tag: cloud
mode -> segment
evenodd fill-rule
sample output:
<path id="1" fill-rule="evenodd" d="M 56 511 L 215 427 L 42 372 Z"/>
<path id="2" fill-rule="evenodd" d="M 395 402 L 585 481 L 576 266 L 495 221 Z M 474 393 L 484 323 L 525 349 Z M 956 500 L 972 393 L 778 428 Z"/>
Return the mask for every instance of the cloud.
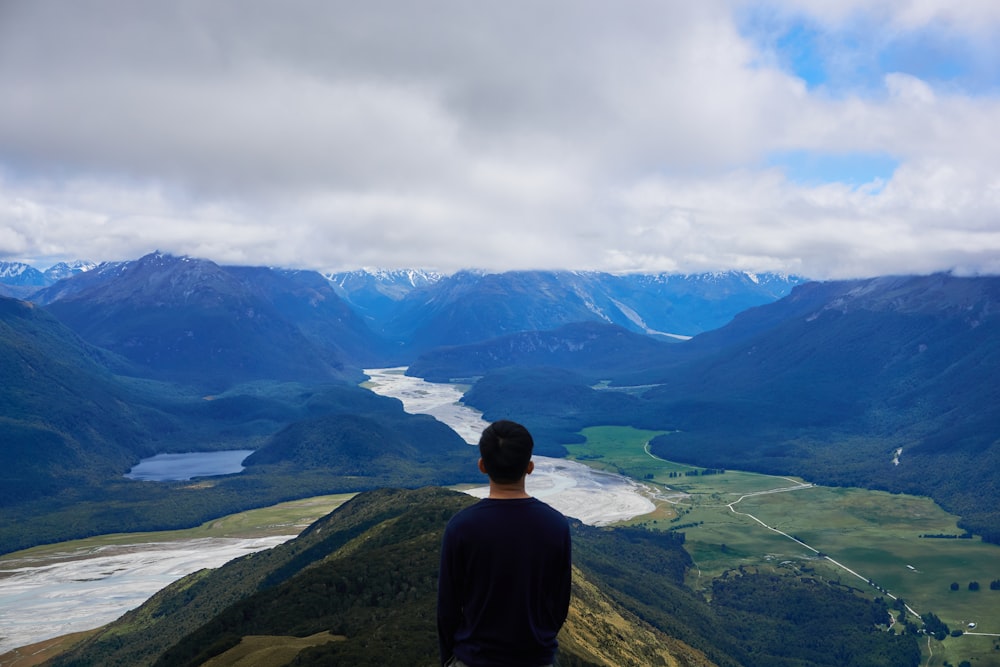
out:
<path id="1" fill-rule="evenodd" d="M 937 29 L 975 37 L 1000 18 L 992 3 L 891 2 L 873 12 L 862 2 L 708 0 L 697 3 L 571 1 L 472 3 L 457 0 L 344 2 L 233 0 L 213 3 L 31 0 L 0 5 L 0 234 L 0 256 L 42 263 L 66 258 L 127 259 L 157 248 L 226 262 L 337 269 L 365 266 L 417 266 L 439 269 L 589 268 L 615 270 L 778 270 L 825 278 L 937 270 L 996 271 L 997 165 L 998 96 L 904 71 L 872 71 L 863 85 L 852 87 L 850 75 L 820 85 L 799 76 L 779 37 L 795 21 L 809 20 L 819 45 L 811 55 L 830 73 L 876 62 L 841 45 L 883 26 L 897 36 Z M 876 155 L 890 171 L 805 177 L 794 160 L 774 160 L 777 154 L 846 165 Z"/>

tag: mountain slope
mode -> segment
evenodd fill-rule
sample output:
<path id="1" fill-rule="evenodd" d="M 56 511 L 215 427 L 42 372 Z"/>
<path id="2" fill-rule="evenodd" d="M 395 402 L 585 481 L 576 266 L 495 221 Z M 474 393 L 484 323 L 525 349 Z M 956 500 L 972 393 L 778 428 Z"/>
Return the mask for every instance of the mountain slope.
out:
<path id="1" fill-rule="evenodd" d="M 225 386 L 234 382 L 258 379 L 314 381 L 358 379 L 360 368 L 337 352 L 348 349 L 358 350 L 365 329 L 331 292 L 325 295 L 300 281 L 267 269 L 224 268 L 208 261 L 154 254 L 120 265 L 107 265 L 39 292 L 36 299 L 89 342 L 121 354 L 160 377 Z M 328 326 L 324 341 L 318 340 L 317 330 Z M 307 319 L 301 311 L 291 315 L 297 305 L 310 311 Z M 301 320 L 310 320 L 306 330 L 299 326 Z"/>
<path id="2" fill-rule="evenodd" d="M 284 270 L 255 267 L 223 267 L 224 271 L 238 279 L 245 287 L 247 291 L 272 307 L 285 319 L 292 324 L 319 349 L 354 366 L 366 366 L 373 363 L 383 364 L 387 349 L 384 343 L 337 293 L 333 285 L 318 273 L 311 271 Z"/>
<path id="3" fill-rule="evenodd" d="M 21 299 L 25 298 L 45 285 L 50 284 L 42 273 L 29 265 L 19 262 L 12 262 L 0 261 L 0 296 Z"/>
<path id="4" fill-rule="evenodd" d="M 60 262 L 46 269 L 43 274 L 47 281 L 54 283 L 60 280 L 72 277 L 97 268 L 97 264 L 83 260 L 76 260 L 71 262 Z"/>
<path id="5" fill-rule="evenodd" d="M 0 262 L 0 284 L 15 286 L 36 287 L 43 286 L 47 284 L 44 274 L 36 269 L 27 264 L 19 262 Z"/>
<path id="6" fill-rule="evenodd" d="M 0 297 L 0 413 L 0 505 L 46 496 L 67 488 L 91 485 L 108 476 L 121 474 L 140 453 L 149 454 L 152 428 L 162 424 L 162 419 L 151 409 L 137 402 L 109 371 L 109 365 L 123 365 L 110 354 L 90 346 L 46 312 L 30 303 Z"/>
<path id="7" fill-rule="evenodd" d="M 385 327 L 389 338 L 404 341 L 415 350 L 420 351 L 444 345 L 466 344 L 517 332 L 552 329 L 567 323 L 607 318 L 592 304 L 593 296 L 580 286 L 588 280 L 575 275 L 550 272 L 513 272 L 501 274 L 483 274 L 465 271 L 446 278 L 425 289 L 411 292 L 402 303 L 400 309 Z"/>
<path id="8" fill-rule="evenodd" d="M 237 559 L 214 571 L 200 571 L 175 583 L 50 664 L 57 665 L 195 665 L 230 666 L 271 649 L 268 665 L 438 665 L 434 607 L 442 530 L 450 516 L 476 499 L 437 487 L 406 491 L 383 489 L 361 494 L 317 522 L 297 538 L 274 549 Z M 767 606 L 748 606 L 746 596 L 731 596 L 732 606 L 712 606 L 682 586 L 684 575 L 691 562 L 678 535 L 630 529 L 591 528 L 574 523 L 574 584 L 570 615 L 560 637 L 561 666 L 599 666 L 756 667 L 819 665 L 910 667 L 919 659 L 915 637 L 894 637 L 876 627 L 887 618 L 886 606 L 813 580 L 743 574 L 737 583 L 742 591 L 767 588 Z M 806 661 L 797 658 L 816 642 L 798 629 L 798 618 L 787 618 L 775 604 L 785 591 L 794 592 L 797 605 L 811 605 L 820 624 L 835 621 L 824 609 L 835 610 L 837 630 L 827 641 L 859 647 L 855 656 L 833 654 Z M 752 613 L 768 623 L 762 633 L 753 626 L 729 626 L 720 619 L 734 613 Z"/>
<path id="9" fill-rule="evenodd" d="M 442 276 L 437 273 L 414 269 L 400 270 L 381 270 L 375 271 L 363 270 L 326 274 L 325 277 L 339 296 L 343 299 L 373 327 L 378 328 L 391 317 L 398 304 L 415 290 L 428 287 L 441 280 Z"/>
<path id="10" fill-rule="evenodd" d="M 464 378 L 484 375 L 491 371 L 512 366 L 541 366 L 562 368 L 592 377 L 599 378 L 634 372 L 647 367 L 652 359 L 659 361 L 672 355 L 674 344 L 631 332 L 619 326 L 594 322 L 583 322 L 566 325 L 552 331 L 535 331 L 512 334 L 469 345 L 437 348 L 421 355 L 407 370 L 407 374 L 424 378 L 433 382 L 446 382 L 453 378 Z"/>
<path id="11" fill-rule="evenodd" d="M 332 411 L 325 415 L 292 423 L 274 435 L 244 461 L 247 474 L 263 475 L 290 472 L 296 475 L 308 473 L 324 473 L 331 479 L 354 480 L 354 488 L 370 488 L 389 485 L 408 486 L 447 483 L 461 479 L 470 479 L 474 474 L 476 454 L 453 430 L 428 415 L 410 415 L 399 409 L 395 411 L 386 408 L 395 400 L 378 397 L 369 406 L 358 400 L 350 410 Z"/>
<path id="12" fill-rule="evenodd" d="M 0 295 L 22 299 L 27 299 L 42 288 L 49 286 L 62 279 L 88 271 L 96 267 L 95 263 L 78 260 L 70 263 L 61 262 L 50 267 L 42 272 L 29 265 L 18 262 L 0 262 Z"/>
<path id="13" fill-rule="evenodd" d="M 1000 539 L 1000 481 L 1000 383 L 1000 278 L 960 278 L 937 275 L 805 285 L 781 301 L 740 314 L 730 325 L 690 341 L 694 360 L 631 377 L 631 381 L 660 383 L 643 396 L 673 415 L 681 433 L 656 439 L 653 450 L 662 456 L 710 465 L 805 475 L 824 483 L 851 484 L 930 495 L 964 518 L 966 525 L 994 540 Z"/>

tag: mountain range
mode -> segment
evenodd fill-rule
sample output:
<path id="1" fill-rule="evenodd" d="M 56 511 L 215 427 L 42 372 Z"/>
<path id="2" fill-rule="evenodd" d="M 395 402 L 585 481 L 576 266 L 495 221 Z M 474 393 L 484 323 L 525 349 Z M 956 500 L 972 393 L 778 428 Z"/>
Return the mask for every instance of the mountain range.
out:
<path id="1" fill-rule="evenodd" d="M 619 425 L 664 432 L 649 443 L 653 455 L 703 466 L 803 476 L 812 481 L 928 495 L 961 517 L 962 528 L 1000 543 L 1000 278 L 940 274 L 823 282 L 735 273 L 688 276 L 617 276 L 601 273 L 532 271 L 492 274 L 468 270 L 447 276 L 415 271 L 332 273 L 218 265 L 206 260 L 155 253 L 132 261 L 97 265 L 44 285 L 13 285 L 25 299 L 0 298 L 0 552 L 102 532 L 180 528 L 239 510 L 322 493 L 367 491 L 284 547 L 182 580 L 90 640 L 59 664 L 241 664 L 255 635 L 291 650 L 295 664 L 375 664 L 389 656 L 412 655 L 412 664 L 433 664 L 432 589 L 440 529 L 467 497 L 431 487 L 476 481 L 473 452 L 447 426 L 360 387 L 365 368 L 406 365 L 410 375 L 469 384 L 463 400 L 490 419 L 513 418 L 530 426 L 538 453 L 560 457 L 588 426 Z M 809 576 L 788 578 L 747 571 L 713 582 L 710 603 L 683 586 L 687 560 L 681 533 L 575 526 L 576 608 L 564 636 L 564 665 L 667 664 L 694 665 L 915 664 L 913 639 L 872 631 L 885 617 L 885 606 Z M 139 459 L 159 452 L 254 448 L 243 472 L 198 483 L 137 483 L 122 477 Z M 0 280 L 34 280 L 21 269 Z"/>
<path id="2" fill-rule="evenodd" d="M 744 309 L 778 299 L 804 280 L 796 277 L 730 272 L 682 276 L 666 274 L 616 275 L 598 272 L 526 271 L 499 273 L 464 271 L 448 276 L 416 270 L 360 271 L 327 274 L 256 267 L 223 267 L 206 260 L 153 253 L 137 260 L 99 264 L 76 262 L 87 269 L 56 283 L 57 266 L 49 270 L 49 277 L 29 285 L 0 277 L 0 289 L 21 289 L 19 296 L 58 311 L 65 321 L 102 346 L 126 347 L 155 365 L 154 354 L 178 356 L 185 348 L 183 320 L 195 309 L 221 326 L 238 322 L 239 327 L 264 328 L 268 335 L 281 335 L 268 329 L 268 322 L 245 322 L 251 311 L 259 318 L 282 317 L 287 327 L 301 329 L 315 345 L 335 348 L 350 363 L 391 362 L 408 363 L 420 353 L 436 347 L 477 342 L 510 333 L 550 329 L 578 322 L 612 323 L 634 332 L 677 340 L 723 325 Z M 155 343 L 148 329 L 166 329 Z M 198 354 L 211 355 L 213 351 L 194 344 Z M 168 332 L 174 319 L 179 319 L 177 332 Z M 21 263 L 20 271 L 41 273 Z M 241 359 L 225 360 L 239 368 Z M 235 337 L 230 347 L 240 347 Z"/>
<path id="3" fill-rule="evenodd" d="M 12 262 L 0 261 L 0 296 L 23 298 L 35 292 L 40 288 L 51 285 L 58 281 L 97 268 L 95 263 L 79 260 L 71 262 L 61 262 L 51 266 L 43 272 L 29 265 L 21 262 Z"/>
<path id="4" fill-rule="evenodd" d="M 205 260 L 178 258 L 156 253 L 132 262 L 103 265 L 74 279 L 61 281 L 34 294 L 31 298 L 95 345 L 117 352 L 158 377 L 223 386 L 250 379 L 328 381 L 360 378 L 356 365 L 366 360 L 377 344 L 365 325 L 333 292 L 319 274 L 248 267 L 222 267 Z"/>
<path id="5" fill-rule="evenodd" d="M 341 288 L 345 300 L 369 318 L 370 326 L 395 344 L 416 353 L 448 345 L 467 344 L 513 333 L 546 330 L 578 322 L 599 322 L 614 324 L 634 332 L 677 340 L 723 325 L 739 311 L 783 297 L 802 278 L 733 272 L 687 275 L 652 274 L 619 275 L 597 272 L 543 271 L 520 271 L 501 273 L 462 271 L 446 277 L 414 272 L 332 274 L 327 277 Z"/>

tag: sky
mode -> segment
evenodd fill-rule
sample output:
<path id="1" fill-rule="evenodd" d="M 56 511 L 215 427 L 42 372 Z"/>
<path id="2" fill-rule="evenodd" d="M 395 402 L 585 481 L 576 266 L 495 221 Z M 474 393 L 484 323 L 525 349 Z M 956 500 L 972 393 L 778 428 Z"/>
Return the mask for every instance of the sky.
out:
<path id="1" fill-rule="evenodd" d="M 156 0 L 0 0 L 0 261 L 23 261 L 41 269 L 63 260 L 119 261 L 159 251 L 233 264 L 339 271 L 360 268 L 424 268 L 438 271 L 544 269 L 687 273 L 727 270 L 787 273 L 820 280 L 945 271 L 963 275 L 1000 274 L 1000 4 L 994 0 L 624 0 L 421 0 Z"/>

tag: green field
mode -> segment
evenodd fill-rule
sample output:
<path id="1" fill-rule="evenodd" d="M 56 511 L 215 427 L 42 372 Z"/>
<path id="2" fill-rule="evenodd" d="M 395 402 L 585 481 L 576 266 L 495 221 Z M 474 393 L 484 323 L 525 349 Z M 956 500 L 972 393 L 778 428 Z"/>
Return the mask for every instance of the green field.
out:
<path id="1" fill-rule="evenodd" d="M 730 471 L 721 474 L 686 476 L 697 468 L 658 459 L 649 454 L 644 445 L 658 433 L 623 427 L 598 427 L 585 430 L 586 444 L 566 446 L 572 458 L 601 469 L 615 471 L 658 488 L 658 512 L 631 521 L 635 524 L 662 530 L 679 529 L 686 533 L 686 546 L 696 565 L 690 584 L 698 589 L 726 570 L 744 565 L 784 568 L 794 571 L 814 571 L 878 595 L 883 594 L 867 583 L 869 579 L 892 596 L 901 597 L 918 613 L 934 612 L 953 630 L 977 623 L 973 632 L 1000 635 L 1000 591 L 990 590 L 989 583 L 1000 578 L 1000 546 L 983 543 L 978 539 L 921 539 L 922 534 L 962 534 L 956 519 L 927 498 L 850 488 L 836 488 L 809 486 L 799 479 Z M 1000 665 L 1000 637 L 967 635 L 932 642 L 926 665 L 958 664 L 961 660 L 972 660 L 974 665 Z M 780 530 L 862 576 L 858 578 L 812 550 L 768 528 Z M 980 591 L 969 591 L 968 583 L 979 581 Z M 960 584 L 957 592 L 950 589 L 953 582 Z"/>

